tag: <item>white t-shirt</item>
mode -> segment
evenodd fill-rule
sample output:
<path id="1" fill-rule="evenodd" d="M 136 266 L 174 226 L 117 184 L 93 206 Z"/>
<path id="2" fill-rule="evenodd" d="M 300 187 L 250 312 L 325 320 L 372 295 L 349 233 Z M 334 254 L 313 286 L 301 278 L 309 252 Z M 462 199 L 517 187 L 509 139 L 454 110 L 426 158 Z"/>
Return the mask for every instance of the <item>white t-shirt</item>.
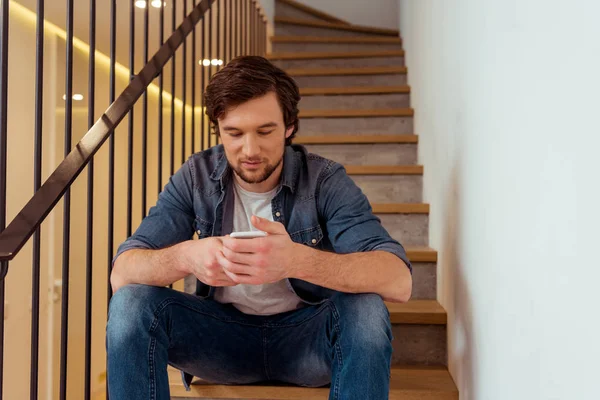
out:
<path id="1" fill-rule="evenodd" d="M 214 296 L 217 302 L 225 304 L 231 303 L 239 310 L 247 314 L 260 315 L 271 315 L 301 308 L 305 305 L 300 299 L 288 286 L 287 281 L 284 279 L 274 283 L 259 285 L 240 284 L 233 286 L 216 288 Z M 266 193 L 255 193 L 246 191 L 235 182 L 235 192 L 233 232 L 258 230 L 251 223 L 251 216 L 255 215 L 273 221 L 271 202 L 277 193 L 278 187 Z"/>

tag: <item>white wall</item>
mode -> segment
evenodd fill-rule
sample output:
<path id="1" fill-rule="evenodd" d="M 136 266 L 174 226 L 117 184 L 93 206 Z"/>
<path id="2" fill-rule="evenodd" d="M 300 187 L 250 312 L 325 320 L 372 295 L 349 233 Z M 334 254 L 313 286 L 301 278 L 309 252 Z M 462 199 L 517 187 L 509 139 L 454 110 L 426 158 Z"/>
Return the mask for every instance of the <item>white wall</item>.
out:
<path id="1" fill-rule="evenodd" d="M 600 399 L 597 373 L 600 356 L 600 328 L 597 291 L 600 280 L 598 255 L 600 187 L 600 127 L 598 94 L 600 90 L 600 44 L 599 3 L 582 0 L 565 1 L 517 0 L 499 2 L 475 0 L 399 0 L 400 25 L 406 48 L 412 103 L 416 110 L 415 129 L 420 136 L 419 157 L 425 168 L 425 201 L 431 203 L 431 245 L 440 252 L 438 297 L 449 313 L 449 363 L 463 399 L 499 400 L 512 399 Z"/>

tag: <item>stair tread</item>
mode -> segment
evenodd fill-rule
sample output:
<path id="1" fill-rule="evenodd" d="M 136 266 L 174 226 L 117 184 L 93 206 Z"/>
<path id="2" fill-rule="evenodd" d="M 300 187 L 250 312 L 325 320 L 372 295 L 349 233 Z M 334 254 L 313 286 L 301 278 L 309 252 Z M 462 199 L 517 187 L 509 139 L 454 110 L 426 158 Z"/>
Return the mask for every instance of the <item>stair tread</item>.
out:
<path id="1" fill-rule="evenodd" d="M 316 21 L 308 19 L 276 16 L 274 19 L 275 23 L 289 24 L 322 28 L 350 31 L 354 32 L 367 33 L 390 36 L 399 36 L 399 30 L 380 28 L 358 25 L 353 25 L 323 21 Z"/>
<path id="2" fill-rule="evenodd" d="M 268 54 L 266 58 L 273 60 L 313 59 L 349 58 L 360 58 L 383 57 L 400 57 L 405 55 L 405 51 L 400 49 L 398 50 L 356 51 L 344 52 L 333 52 L 329 51 L 311 52 L 290 52 L 272 53 Z"/>
<path id="3" fill-rule="evenodd" d="M 352 165 L 345 165 L 346 172 L 350 175 L 422 175 L 424 169 L 422 165 Z"/>
<path id="4" fill-rule="evenodd" d="M 366 43 L 377 44 L 381 43 L 388 44 L 401 44 L 402 42 L 401 38 L 397 37 L 379 37 L 357 36 L 343 37 L 345 36 L 299 36 L 291 35 L 287 36 L 281 35 L 274 35 L 270 37 L 272 43 Z"/>
<path id="5" fill-rule="evenodd" d="M 410 117 L 414 116 L 414 110 L 411 108 L 379 108 L 375 109 L 323 109 L 301 110 L 299 112 L 299 118 L 336 118 L 347 117 L 351 118 L 362 117 Z"/>
<path id="6" fill-rule="evenodd" d="M 372 203 L 371 206 L 375 214 L 429 214 L 430 210 L 430 205 L 425 203 Z"/>
<path id="7" fill-rule="evenodd" d="M 216 385 L 197 379 L 191 384 L 191 391 L 187 392 L 181 382 L 179 371 L 169 367 L 169 378 L 172 397 L 194 398 L 198 399 L 207 398 L 231 399 L 282 400 L 292 399 L 315 400 L 326 400 L 329 393 L 329 388 L 306 388 L 295 386 L 272 385 L 268 386 L 250 385 Z M 390 384 L 389 400 L 417 400 L 424 399 L 449 400 L 458 400 L 458 391 L 455 384 L 446 367 L 440 366 L 392 366 Z"/>
<path id="8" fill-rule="evenodd" d="M 351 75 L 368 75 L 391 74 L 407 74 L 407 67 L 401 66 L 394 66 L 390 67 L 384 66 L 379 66 L 377 67 L 351 67 L 341 68 L 337 67 L 331 68 L 332 67 L 306 68 L 294 68 L 286 69 L 286 73 L 292 76 L 328 76 Z"/>
<path id="9" fill-rule="evenodd" d="M 435 300 L 412 300 L 406 303 L 395 303 L 385 302 L 390 314 L 391 323 L 420 324 L 430 324 L 445 325 L 447 322 L 447 314 L 443 307 Z"/>
<path id="10" fill-rule="evenodd" d="M 390 144 L 394 143 L 405 144 L 414 144 L 418 143 L 418 135 L 411 134 L 407 135 L 371 134 L 354 135 L 336 134 L 329 134 L 327 135 L 319 135 L 301 136 L 294 138 L 294 142 L 298 144 L 370 144 L 381 143 Z"/>
<path id="11" fill-rule="evenodd" d="M 437 262 L 437 251 L 427 246 L 405 246 L 406 253 L 411 262 L 419 262 L 432 263 Z"/>
<path id="12" fill-rule="evenodd" d="M 410 86 L 406 85 L 400 86 L 369 86 L 347 87 L 327 87 L 305 88 L 300 88 L 300 93 L 302 96 L 321 95 L 343 95 L 366 94 L 382 94 L 395 93 L 406 94 L 410 93 Z"/>

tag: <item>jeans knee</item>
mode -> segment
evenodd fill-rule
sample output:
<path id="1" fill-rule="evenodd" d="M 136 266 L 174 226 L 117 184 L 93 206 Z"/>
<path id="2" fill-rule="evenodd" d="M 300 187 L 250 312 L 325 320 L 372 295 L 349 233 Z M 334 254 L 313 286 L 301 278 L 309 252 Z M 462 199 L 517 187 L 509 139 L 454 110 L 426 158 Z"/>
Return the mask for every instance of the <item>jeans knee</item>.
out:
<path id="1" fill-rule="evenodd" d="M 372 348 L 383 348 L 387 350 L 391 349 L 391 342 L 393 339 L 389 312 L 381 296 L 372 293 L 358 294 L 354 294 L 340 293 L 332 298 L 331 300 L 338 314 L 339 321 L 343 336 L 351 339 L 354 345 L 365 346 Z"/>
<path id="2" fill-rule="evenodd" d="M 160 293 L 163 288 L 154 287 L 146 285 L 133 284 L 121 287 L 112 297 L 110 302 L 106 332 L 107 336 L 107 342 L 116 347 L 120 343 L 124 344 L 131 340 L 135 340 L 139 335 L 140 330 L 144 329 L 147 330 L 153 318 L 154 310 L 161 298 Z"/>

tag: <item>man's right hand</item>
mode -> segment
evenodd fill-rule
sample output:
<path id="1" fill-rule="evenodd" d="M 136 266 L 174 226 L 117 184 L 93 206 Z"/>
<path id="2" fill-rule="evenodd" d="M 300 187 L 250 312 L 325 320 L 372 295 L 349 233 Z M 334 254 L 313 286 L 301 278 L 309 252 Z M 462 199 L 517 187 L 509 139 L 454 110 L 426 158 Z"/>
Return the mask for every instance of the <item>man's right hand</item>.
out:
<path id="1" fill-rule="evenodd" d="M 217 260 L 216 253 L 221 252 L 223 247 L 221 237 L 210 237 L 202 239 L 186 241 L 183 248 L 181 262 L 185 271 L 196 276 L 200 281 L 208 285 L 216 287 L 233 286 L 238 285 L 226 275 Z"/>

